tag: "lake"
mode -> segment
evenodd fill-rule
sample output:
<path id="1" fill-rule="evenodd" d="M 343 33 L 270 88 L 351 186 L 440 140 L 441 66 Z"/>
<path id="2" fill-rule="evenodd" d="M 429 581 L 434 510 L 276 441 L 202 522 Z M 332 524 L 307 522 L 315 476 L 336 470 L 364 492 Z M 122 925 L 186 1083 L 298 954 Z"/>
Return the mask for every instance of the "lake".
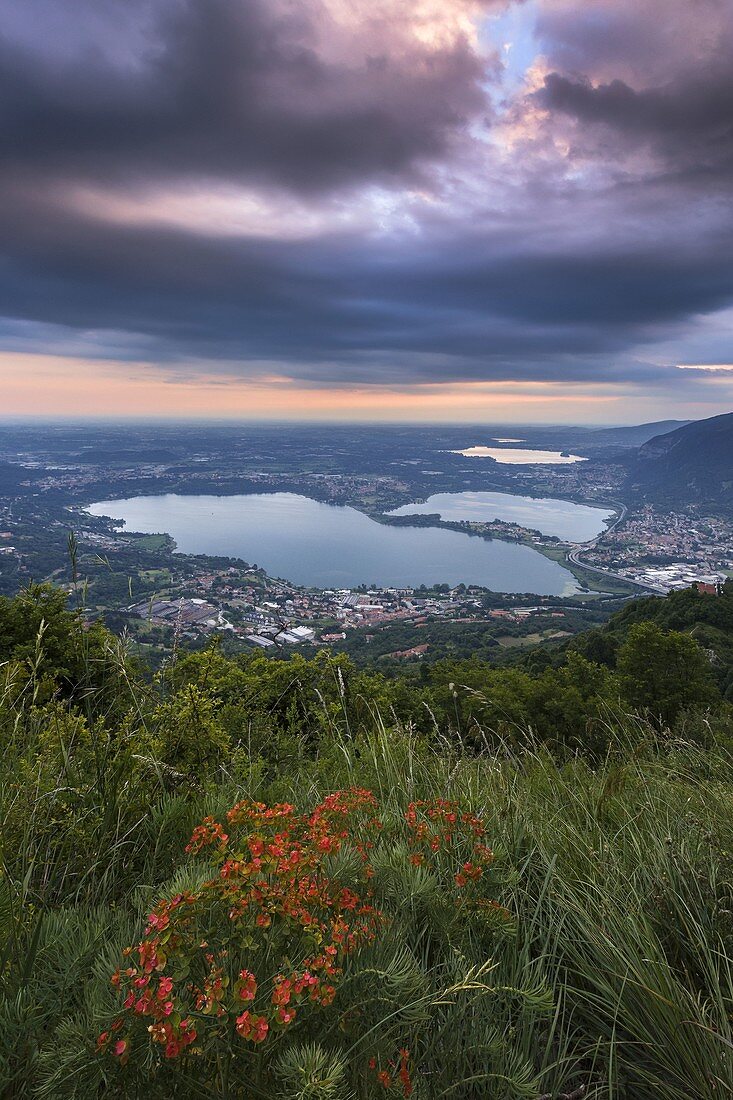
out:
<path id="1" fill-rule="evenodd" d="M 354 508 L 330 505 L 291 492 L 228 496 L 168 494 L 99 502 L 89 506 L 89 513 L 124 521 L 127 531 L 171 534 L 180 552 L 235 557 L 263 567 L 270 575 L 285 578 L 297 584 L 327 588 L 353 587 L 362 583 L 398 587 L 440 583 L 481 585 L 499 592 L 528 592 L 544 595 L 571 595 L 579 590 L 573 574 L 530 547 L 497 540 L 487 540 L 437 528 L 399 528 L 378 523 Z"/>
<path id="2" fill-rule="evenodd" d="M 439 493 L 430 496 L 425 503 L 404 505 L 390 513 L 397 516 L 439 514 L 443 520 L 456 521 L 466 520 L 490 522 L 497 519 L 518 524 L 570 542 L 586 542 L 600 534 L 614 514 L 611 509 L 592 507 L 554 498 L 536 498 L 496 492 Z"/>
<path id="3" fill-rule="evenodd" d="M 449 452 L 471 458 L 491 458 L 500 463 L 518 465 L 551 464 L 568 464 L 587 461 L 585 457 L 554 451 L 507 447 L 475 446 L 461 450 Z"/>

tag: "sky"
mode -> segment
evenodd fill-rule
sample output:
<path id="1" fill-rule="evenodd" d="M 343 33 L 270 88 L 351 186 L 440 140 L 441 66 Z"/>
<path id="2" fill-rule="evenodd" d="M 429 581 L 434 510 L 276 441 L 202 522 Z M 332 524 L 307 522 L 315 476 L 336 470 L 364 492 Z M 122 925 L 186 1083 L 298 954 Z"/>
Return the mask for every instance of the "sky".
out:
<path id="1" fill-rule="evenodd" d="M 711 416 L 733 407 L 733 3 L 724 0 L 26 0 L 0 0 L 0 415 L 247 418 L 610 424 Z"/>

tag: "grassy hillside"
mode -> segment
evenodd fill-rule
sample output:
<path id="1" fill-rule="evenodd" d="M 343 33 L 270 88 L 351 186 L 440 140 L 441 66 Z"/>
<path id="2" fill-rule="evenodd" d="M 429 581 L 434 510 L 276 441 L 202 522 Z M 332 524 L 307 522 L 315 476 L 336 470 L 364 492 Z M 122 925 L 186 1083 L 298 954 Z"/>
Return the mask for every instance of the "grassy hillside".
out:
<path id="1" fill-rule="evenodd" d="M 704 653 L 690 636 L 643 621 L 628 623 L 611 667 L 570 652 L 561 666 L 497 670 L 479 661 L 437 665 L 426 674 L 390 680 L 325 654 L 313 660 L 226 659 L 219 651 L 175 655 L 155 677 L 132 665 L 121 644 L 98 625 L 88 631 L 52 589 L 37 589 L 0 604 L 1 872 L 0 883 L 0 1096 L 10 1097 L 129 1097 L 430 1098 L 716 1099 L 733 1091 L 733 924 L 732 717 Z M 671 677 L 633 678 L 635 664 L 666 668 L 678 658 L 688 670 L 681 688 Z M 647 700 L 631 705 L 642 683 Z"/>

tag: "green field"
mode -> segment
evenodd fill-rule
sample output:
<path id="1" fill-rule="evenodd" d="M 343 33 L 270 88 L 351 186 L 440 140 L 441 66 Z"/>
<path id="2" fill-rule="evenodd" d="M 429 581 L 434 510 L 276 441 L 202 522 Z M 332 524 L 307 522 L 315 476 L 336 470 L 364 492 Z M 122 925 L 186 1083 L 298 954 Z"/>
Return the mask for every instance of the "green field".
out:
<path id="1" fill-rule="evenodd" d="M 130 540 L 133 547 L 137 549 L 141 549 L 153 551 L 160 551 L 170 549 L 172 545 L 172 540 L 170 536 L 166 534 L 150 534 L 146 535 L 136 536 Z"/>

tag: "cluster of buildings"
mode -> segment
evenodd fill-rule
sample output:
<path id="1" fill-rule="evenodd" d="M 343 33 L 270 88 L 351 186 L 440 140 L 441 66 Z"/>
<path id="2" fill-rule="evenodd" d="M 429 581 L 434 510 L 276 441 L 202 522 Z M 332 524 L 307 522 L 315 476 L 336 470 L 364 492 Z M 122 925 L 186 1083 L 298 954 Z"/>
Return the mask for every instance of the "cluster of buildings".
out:
<path id="1" fill-rule="evenodd" d="M 495 538 L 515 542 L 556 544 L 561 541 L 555 536 L 543 534 L 538 530 L 509 521 L 498 520 L 482 521 L 464 520 L 458 521 L 458 526 L 463 530 L 474 533 L 486 538 Z"/>
<path id="2" fill-rule="evenodd" d="M 733 568 L 733 522 L 725 518 L 661 511 L 647 505 L 600 538 L 582 555 L 585 562 L 641 584 L 661 593 L 703 582 L 714 586 L 725 580 Z"/>
<path id="3" fill-rule="evenodd" d="M 438 594 L 421 595 L 412 589 L 371 589 L 367 591 L 337 590 L 292 590 L 278 582 L 278 592 L 241 612 L 241 625 L 234 627 L 236 633 L 242 634 L 248 642 L 266 648 L 273 644 L 292 644 L 314 642 L 329 644 L 346 639 L 347 631 L 363 627 L 380 628 L 396 621 L 419 625 L 430 617 L 452 617 L 460 611 L 481 609 L 481 602 L 475 595 L 448 591 Z M 292 626 L 298 619 L 313 624 Z"/>
<path id="4" fill-rule="evenodd" d="M 656 590 L 661 594 L 676 590 L 695 587 L 703 591 L 708 590 L 716 590 L 725 580 L 725 574 L 702 574 L 692 567 L 687 566 L 682 563 L 674 563 L 668 566 L 659 567 L 641 568 L 627 574 L 648 587 Z"/>
<path id="5" fill-rule="evenodd" d="M 24 489 L 32 489 L 36 492 L 54 492 L 69 490 L 77 494 L 80 489 L 93 488 L 98 485 L 102 476 L 106 482 L 114 485 L 130 483 L 136 484 L 143 480 L 147 481 L 165 478 L 169 469 L 164 464 L 143 464 L 120 468 L 102 463 L 96 465 L 87 463 L 79 464 L 61 464 L 50 467 L 46 463 L 25 460 L 18 464 L 29 470 L 44 469 L 44 476 L 32 478 L 19 482 Z"/>
<path id="6" fill-rule="evenodd" d="M 40 493 L 71 491 L 76 497 L 80 490 L 95 489 L 103 481 L 107 492 L 120 486 L 125 487 L 130 483 L 146 483 L 147 491 L 160 492 L 166 489 L 174 492 L 183 476 L 187 489 L 198 481 L 203 486 L 218 482 L 227 483 L 235 476 L 240 484 L 247 484 L 250 491 L 261 492 L 301 489 L 309 495 L 336 503 L 345 503 L 385 496 L 389 499 L 408 490 L 407 483 L 392 475 L 306 473 L 287 473 L 216 466 L 202 457 L 198 468 L 187 463 L 184 472 L 179 471 L 176 463 L 148 463 L 119 465 L 102 461 L 98 463 L 68 463 L 49 466 L 42 461 L 26 458 L 18 464 L 34 475 L 19 483 L 25 489 Z M 35 470 L 43 470 L 43 476 L 35 476 Z"/>
<path id="7" fill-rule="evenodd" d="M 514 492 L 526 491 L 530 495 L 541 493 L 561 498 L 587 501 L 597 499 L 605 503 L 616 497 L 626 477 L 626 468 L 620 463 L 579 462 L 560 465 L 550 464 L 544 465 L 512 466 L 512 481 L 516 487 L 508 490 Z"/>
<path id="8" fill-rule="evenodd" d="M 488 618 L 493 619 L 504 620 L 508 622 L 519 623 L 526 621 L 530 617 L 541 614 L 546 617 L 557 618 L 565 618 L 565 611 L 561 610 L 550 610 L 546 607 L 536 606 L 531 607 L 515 607 L 507 609 L 497 609 L 491 610 L 488 614 Z"/>
<path id="9" fill-rule="evenodd" d="M 426 617 L 451 617 L 468 607 L 481 609 L 481 602 L 477 595 L 479 589 L 449 590 L 422 594 L 420 589 L 398 588 L 371 589 L 366 592 L 354 592 L 347 590 L 323 593 L 330 598 L 332 616 L 346 630 L 366 626 L 381 626 L 394 622 L 416 622 L 425 621 Z"/>
<path id="10" fill-rule="evenodd" d="M 486 615 L 481 598 L 483 590 L 474 586 L 451 589 L 446 585 L 437 590 L 405 588 L 386 588 L 325 590 L 300 588 L 285 581 L 270 578 L 260 570 L 242 565 L 171 576 L 169 596 L 134 603 L 127 611 L 153 624 L 201 634 L 225 629 L 252 645 L 264 649 L 287 645 L 315 643 L 331 644 L 345 639 L 348 631 L 360 628 L 378 629 L 396 622 L 420 625 L 431 618 L 469 621 Z M 505 614 L 519 622 L 530 610 L 518 608 Z"/>
<path id="11" fill-rule="evenodd" d="M 294 645 L 312 642 L 315 638 L 315 629 L 302 625 L 284 625 L 270 624 L 259 627 L 257 632 L 246 633 L 246 640 L 250 643 L 264 649 L 284 645 Z"/>
<path id="12" fill-rule="evenodd" d="M 172 627 L 176 632 L 184 635 L 207 634 L 215 630 L 227 630 L 244 637 L 249 642 L 264 649 L 281 645 L 293 645 L 306 643 L 314 640 L 316 633 L 312 627 L 285 622 L 279 615 L 278 605 L 271 602 L 262 607 L 245 605 L 246 610 L 242 611 L 237 624 L 233 621 L 237 608 L 228 605 L 218 606 L 202 598 L 181 596 L 172 598 L 138 602 L 127 609 L 132 614 L 156 626 Z"/>
<path id="13" fill-rule="evenodd" d="M 178 597 L 173 599 L 161 599 L 141 602 L 131 606 L 127 610 L 138 617 L 146 620 L 155 625 L 173 627 L 182 633 L 194 631 L 208 633 L 215 629 L 232 628 L 225 619 L 221 610 L 204 600 L 195 598 Z"/>
<path id="14" fill-rule="evenodd" d="M 256 648 L 273 651 L 284 646 L 308 644 L 333 644 L 345 640 L 349 631 L 361 629 L 374 632 L 366 638 L 374 637 L 380 628 L 397 621 L 418 627 L 428 622 L 443 619 L 453 622 L 504 621 L 508 624 L 519 624 L 536 615 L 564 618 L 565 611 L 544 606 L 513 606 L 489 610 L 484 607 L 481 589 L 474 586 L 449 589 L 446 584 L 440 591 L 408 588 L 372 588 L 368 590 L 322 590 L 298 588 L 249 569 L 246 576 L 239 576 L 235 567 L 218 572 L 207 572 L 185 583 L 189 590 L 196 585 L 208 592 L 207 599 L 182 597 L 138 604 L 129 610 L 156 624 L 189 628 L 200 633 L 224 628 Z M 420 659 L 427 651 L 427 645 L 417 645 L 390 655 L 398 659 Z"/>
<path id="15" fill-rule="evenodd" d="M 11 556 L 15 554 L 16 550 L 15 546 L 10 544 L 10 542 L 13 538 L 12 532 L 6 531 L 0 531 L 0 554 L 2 555 Z"/>

